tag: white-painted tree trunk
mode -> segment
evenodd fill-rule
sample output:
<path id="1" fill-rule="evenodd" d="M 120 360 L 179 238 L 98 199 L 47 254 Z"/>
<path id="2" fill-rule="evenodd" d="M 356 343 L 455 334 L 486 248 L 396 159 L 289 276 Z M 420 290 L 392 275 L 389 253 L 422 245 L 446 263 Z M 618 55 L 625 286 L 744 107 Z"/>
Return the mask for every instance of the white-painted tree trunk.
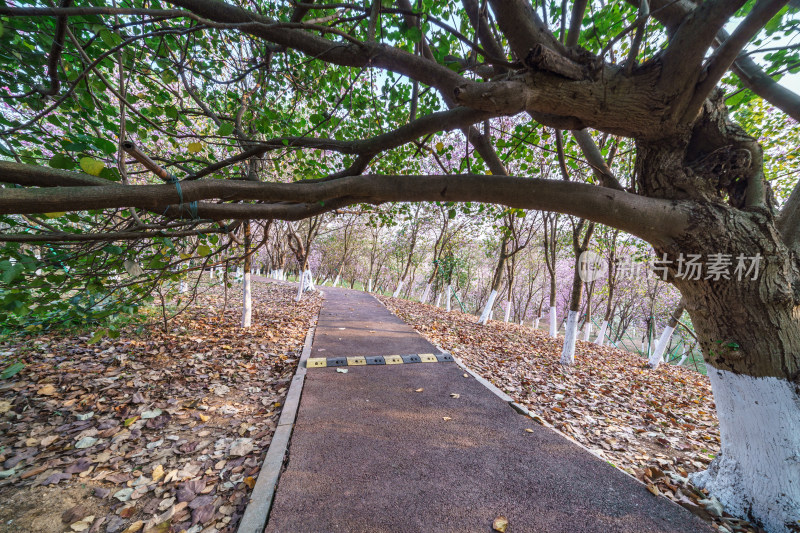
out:
<path id="1" fill-rule="evenodd" d="M 488 300 L 483 309 L 478 322 L 480 324 L 486 324 L 490 318 L 490 314 L 492 310 L 497 294 L 497 290 L 492 290 L 489 296 Z"/>
<path id="2" fill-rule="evenodd" d="M 549 316 L 549 333 L 552 338 L 557 338 L 557 327 L 558 329 L 557 320 L 557 312 L 555 306 L 551 306 Z"/>
<path id="3" fill-rule="evenodd" d="M 302 297 L 305 273 L 301 273 L 300 278 L 298 281 L 298 289 L 295 301 L 298 302 L 300 301 Z"/>
<path id="4" fill-rule="evenodd" d="M 333 283 L 333 287 L 338 287 L 340 280 L 340 276 L 338 273 Z"/>
<path id="5" fill-rule="evenodd" d="M 800 517 L 800 398 L 795 385 L 788 381 L 773 377 L 754 377 L 716 369 L 709 365 L 707 368 L 712 387 L 719 424 L 722 448 L 707 470 L 689 475 L 695 486 L 706 489 L 724 505 L 725 511 L 735 516 L 752 516 L 760 519 L 764 528 L 770 532 L 787 532 L 796 528 Z"/>
<path id="6" fill-rule="evenodd" d="M 589 342 L 592 330 L 592 325 L 591 321 L 587 321 L 585 324 L 584 329 L 584 336 L 583 341 L 585 342 Z"/>
<path id="7" fill-rule="evenodd" d="M 421 298 L 420 297 L 420 302 L 422 303 L 426 303 L 430 295 L 431 283 L 428 283 L 426 286 Z"/>
<path id="8" fill-rule="evenodd" d="M 308 269 L 303 272 L 303 281 L 304 279 L 303 287 L 304 292 L 311 292 L 316 291 L 311 270 Z"/>
<path id="9" fill-rule="evenodd" d="M 451 310 L 451 297 L 452 293 L 451 286 L 450 284 L 447 285 L 446 294 L 446 312 L 450 312 Z"/>
<path id="10" fill-rule="evenodd" d="M 393 295 L 394 298 L 398 298 L 404 284 L 404 281 L 402 280 L 401 279 L 398 283 L 397 287 Z"/>
<path id="11" fill-rule="evenodd" d="M 512 303 L 508 301 L 505 303 L 504 322 L 509 322 L 510 318 L 511 304 Z"/>
<path id="12" fill-rule="evenodd" d="M 243 328 L 248 328 L 251 326 L 252 316 L 252 306 L 251 283 L 251 274 L 247 271 L 244 275 L 243 286 L 243 302 L 242 325 Z"/>
<path id="13" fill-rule="evenodd" d="M 435 301 L 435 307 L 440 307 L 441 300 L 442 296 L 442 292 L 441 291 L 437 293 Z"/>
<path id="14" fill-rule="evenodd" d="M 574 363 L 574 358 L 578 324 L 578 312 L 570 310 L 567 315 L 564 340 L 560 362 L 564 365 L 570 365 Z"/>
<path id="15" fill-rule="evenodd" d="M 657 368 L 663 360 L 663 356 L 670 339 L 672 336 L 675 328 L 667 325 L 649 357 L 648 364 L 653 370 Z"/>
<path id="16" fill-rule="evenodd" d="M 534 329 L 538 329 L 541 317 L 538 316 L 534 319 L 533 324 Z"/>
<path id="17" fill-rule="evenodd" d="M 368 281 L 367 288 L 367 292 L 372 292 L 372 279 L 369 279 Z"/>
<path id="18" fill-rule="evenodd" d="M 682 366 L 686 359 L 687 359 L 687 355 L 685 351 L 684 352 L 681 358 L 677 364 L 678 366 Z"/>
<path id="19" fill-rule="evenodd" d="M 601 346 L 604 345 L 606 333 L 608 326 L 608 321 L 604 320 L 602 323 L 594 342 L 596 344 Z"/>

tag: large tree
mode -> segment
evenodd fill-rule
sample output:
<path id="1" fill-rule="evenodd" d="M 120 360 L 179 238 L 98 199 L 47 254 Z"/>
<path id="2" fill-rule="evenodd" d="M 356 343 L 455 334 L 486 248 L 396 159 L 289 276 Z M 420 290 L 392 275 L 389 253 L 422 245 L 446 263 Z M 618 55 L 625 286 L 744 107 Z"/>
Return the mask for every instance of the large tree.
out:
<path id="1" fill-rule="evenodd" d="M 719 415 L 723 449 L 707 472 L 694 478 L 735 514 L 749 516 L 774 532 L 794 528 L 800 518 L 800 321 L 800 273 L 797 256 L 800 233 L 800 190 L 794 189 L 779 210 L 769 188 L 760 145 L 729 117 L 724 92 L 740 84 L 796 120 L 800 118 L 800 99 L 768 76 L 797 67 L 797 55 L 783 45 L 768 55 L 768 74 L 744 50 L 752 41 L 796 29 L 799 17 L 786 0 L 631 0 L 626 4 L 464 0 L 459 7 L 433 0 L 366 5 L 192 0 L 132 1 L 119 7 L 75 6 L 64 0 L 55 8 L 0 8 L 3 26 L 0 83 L 4 87 L 0 176 L 0 214 L 27 216 L 33 230 L 20 233 L 14 218 L 4 217 L 5 241 L 112 239 L 92 231 L 92 221 L 115 209 L 114 216 L 145 218 L 119 227 L 114 239 L 142 238 L 170 231 L 206 235 L 228 220 L 259 218 L 297 220 L 349 205 L 405 201 L 480 202 L 565 213 L 615 227 L 649 241 L 661 261 L 655 265 L 679 290 L 701 341 Z M 571 130 L 595 175 L 587 182 L 536 179 L 533 169 L 509 165 L 528 147 L 549 148 L 548 129 Z M 626 139 L 636 156 L 632 174 L 608 168 L 590 130 Z M 496 143 L 497 117 L 519 115 L 512 142 Z M 143 169 L 120 181 L 112 166 L 132 156 Z M 688 256 L 702 257 L 713 275 L 685 276 Z M 432 141 L 441 130 L 456 130 L 464 145 Z M 65 222 L 60 222 L 60 212 L 89 213 Z M 53 223 L 33 215 L 55 212 Z M 730 103 L 752 97 L 736 92 Z"/>

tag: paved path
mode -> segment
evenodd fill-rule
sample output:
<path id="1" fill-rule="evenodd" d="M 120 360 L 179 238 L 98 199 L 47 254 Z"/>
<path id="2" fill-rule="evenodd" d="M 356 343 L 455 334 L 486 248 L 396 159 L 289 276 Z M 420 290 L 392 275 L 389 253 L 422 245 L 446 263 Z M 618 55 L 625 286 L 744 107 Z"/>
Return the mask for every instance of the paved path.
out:
<path id="1" fill-rule="evenodd" d="M 676 504 L 651 495 L 644 486 L 568 440 L 522 416 L 453 363 L 420 363 L 377 366 L 350 366 L 345 374 L 333 368 L 309 368 L 289 452 L 289 461 L 281 477 L 268 524 L 267 532 L 490 532 L 493 519 L 503 514 L 511 522 L 507 532 L 711 532 L 707 525 Z M 433 352 L 437 350 L 369 295 L 348 290 L 325 288 L 326 298 L 312 347 L 312 357 L 363 356 Z"/>

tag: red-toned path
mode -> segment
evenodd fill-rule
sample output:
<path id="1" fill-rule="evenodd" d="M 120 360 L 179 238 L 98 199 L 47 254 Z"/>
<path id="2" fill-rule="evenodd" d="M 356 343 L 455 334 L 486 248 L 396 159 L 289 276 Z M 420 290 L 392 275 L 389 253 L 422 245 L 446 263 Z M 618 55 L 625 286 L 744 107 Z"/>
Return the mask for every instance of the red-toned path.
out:
<path id="1" fill-rule="evenodd" d="M 507 532 L 712 532 L 709 526 L 669 500 L 655 497 L 640 483 L 580 447 L 517 412 L 452 362 L 348 367 L 345 374 L 333 368 L 309 368 L 284 472 L 281 476 L 266 532 L 491 532 L 494 518 L 503 515 L 511 522 Z M 368 294 L 348 290 L 324 288 L 326 298 L 312 347 L 312 357 L 364 356 L 434 352 L 438 351 Z"/>

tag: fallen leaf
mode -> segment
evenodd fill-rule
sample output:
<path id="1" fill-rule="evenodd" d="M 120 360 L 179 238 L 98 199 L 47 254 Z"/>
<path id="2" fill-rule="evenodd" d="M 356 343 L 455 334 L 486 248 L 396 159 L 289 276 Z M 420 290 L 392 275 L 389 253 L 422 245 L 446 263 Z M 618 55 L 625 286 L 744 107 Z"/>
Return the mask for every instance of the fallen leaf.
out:
<path id="1" fill-rule="evenodd" d="M 135 533 L 141 530 L 144 526 L 144 521 L 136 521 L 128 526 L 122 533 Z"/>
<path id="2" fill-rule="evenodd" d="M 51 384 L 47 384 L 38 389 L 37 394 L 46 396 L 50 396 L 55 395 L 56 391 L 55 387 Z"/>
<path id="3" fill-rule="evenodd" d="M 501 533 L 505 533 L 508 527 L 509 521 L 504 516 L 500 516 L 495 518 L 492 524 L 493 530 Z"/>

